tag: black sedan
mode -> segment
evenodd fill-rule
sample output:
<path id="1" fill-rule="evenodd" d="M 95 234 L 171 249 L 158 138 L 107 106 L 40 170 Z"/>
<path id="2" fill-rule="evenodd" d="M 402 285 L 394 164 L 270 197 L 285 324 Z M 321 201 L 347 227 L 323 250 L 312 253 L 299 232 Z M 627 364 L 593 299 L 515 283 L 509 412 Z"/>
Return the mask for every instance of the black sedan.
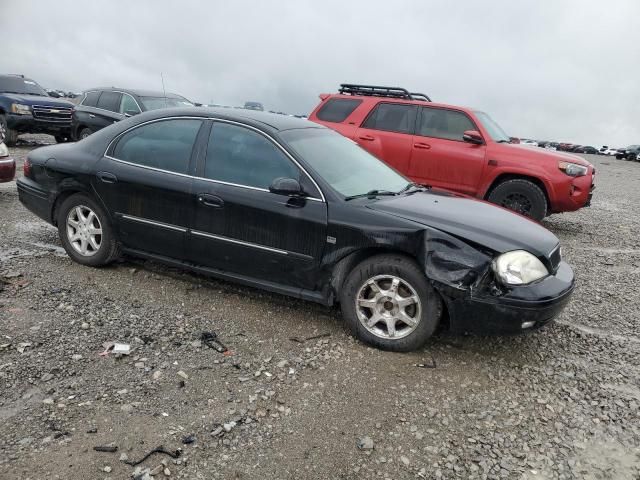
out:
<path id="1" fill-rule="evenodd" d="M 148 258 L 263 289 L 329 305 L 340 304 L 346 322 L 358 338 L 381 348 L 403 352 L 420 347 L 440 324 L 458 332 L 519 332 L 542 326 L 558 314 L 567 303 L 574 288 L 573 270 L 561 260 L 558 239 L 539 224 L 499 207 L 459 195 L 436 191 L 414 184 L 338 133 L 305 120 L 260 112 L 202 108 L 162 110 L 144 113 L 110 126 L 77 143 L 40 148 L 31 152 L 25 162 L 25 176 L 18 181 L 19 200 L 31 211 L 58 228 L 61 242 L 71 258 L 84 265 L 99 266 L 109 263 L 122 253 Z"/>

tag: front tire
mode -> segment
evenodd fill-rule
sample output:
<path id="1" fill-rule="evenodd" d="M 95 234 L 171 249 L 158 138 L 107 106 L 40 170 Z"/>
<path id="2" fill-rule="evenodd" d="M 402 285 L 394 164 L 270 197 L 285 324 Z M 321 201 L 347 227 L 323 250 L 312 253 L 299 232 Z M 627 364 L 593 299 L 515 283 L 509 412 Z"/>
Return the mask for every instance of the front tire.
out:
<path id="1" fill-rule="evenodd" d="M 57 225 L 61 242 L 68 255 L 75 261 L 83 265 L 97 267 L 106 265 L 119 257 L 119 246 L 114 234 L 108 217 L 102 208 L 91 198 L 84 194 L 79 193 L 72 195 L 63 201 L 58 210 L 57 217 Z"/>
<path id="2" fill-rule="evenodd" d="M 82 128 L 79 132 L 78 137 L 79 140 L 82 140 L 86 138 L 92 134 L 92 132 L 89 128 L 85 127 L 86 128 Z"/>
<path id="3" fill-rule="evenodd" d="M 537 221 L 542 221 L 547 214 L 547 200 L 545 195 L 541 188 L 529 180 L 521 179 L 513 179 L 502 182 L 493 189 L 488 197 L 488 201 L 496 204 L 531 218 Z"/>
<path id="4" fill-rule="evenodd" d="M 380 349 L 401 352 L 411 351 L 420 348 L 431 337 L 439 323 L 443 306 L 438 295 L 428 281 L 425 275 L 412 260 L 401 255 L 386 254 L 375 256 L 365 260 L 356 266 L 347 277 L 341 289 L 340 300 L 343 316 L 353 335 L 364 342 Z"/>

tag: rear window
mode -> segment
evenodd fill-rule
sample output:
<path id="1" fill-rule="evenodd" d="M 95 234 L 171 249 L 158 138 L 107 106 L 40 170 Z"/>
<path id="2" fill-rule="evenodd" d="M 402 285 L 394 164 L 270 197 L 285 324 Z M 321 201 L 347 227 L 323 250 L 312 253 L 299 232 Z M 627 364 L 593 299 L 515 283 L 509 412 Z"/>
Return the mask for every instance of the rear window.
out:
<path id="1" fill-rule="evenodd" d="M 417 112 L 417 106 L 408 104 L 396 104 L 380 103 L 369 116 L 362 126 L 364 128 L 401 133 L 414 134 L 415 123 Z"/>
<path id="2" fill-rule="evenodd" d="M 96 107 L 98 99 L 100 92 L 96 91 L 92 91 L 87 93 L 83 101 L 82 100 L 82 105 L 92 107 Z"/>
<path id="3" fill-rule="evenodd" d="M 362 100 L 354 99 L 344 99 L 332 98 L 327 101 L 320 109 L 316 115 L 319 120 L 338 123 L 344 121 L 362 102 Z"/>

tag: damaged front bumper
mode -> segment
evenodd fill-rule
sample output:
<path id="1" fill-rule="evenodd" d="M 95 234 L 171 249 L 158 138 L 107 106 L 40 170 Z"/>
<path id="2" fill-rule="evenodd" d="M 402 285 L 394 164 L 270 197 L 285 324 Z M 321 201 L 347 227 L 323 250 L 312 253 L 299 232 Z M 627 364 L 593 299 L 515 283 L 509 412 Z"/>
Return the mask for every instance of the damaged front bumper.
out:
<path id="1" fill-rule="evenodd" d="M 541 327 L 557 316 L 567 304 L 575 287 L 575 279 L 571 267 L 562 261 L 555 273 L 529 285 L 495 288 L 491 288 L 485 283 L 482 287 L 459 290 L 444 286 L 438 288 L 447 307 L 451 331 L 459 333 L 471 332 L 476 333 L 517 333 Z"/>

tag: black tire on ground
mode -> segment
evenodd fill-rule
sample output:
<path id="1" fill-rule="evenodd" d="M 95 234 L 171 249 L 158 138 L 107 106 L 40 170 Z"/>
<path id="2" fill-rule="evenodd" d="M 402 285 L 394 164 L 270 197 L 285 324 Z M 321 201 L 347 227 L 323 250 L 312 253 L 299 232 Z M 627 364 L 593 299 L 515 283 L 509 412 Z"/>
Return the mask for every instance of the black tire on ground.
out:
<path id="1" fill-rule="evenodd" d="M 503 182 L 495 186 L 488 197 L 488 201 L 512 210 L 529 217 L 537 221 L 541 221 L 547 214 L 548 209 L 547 200 L 545 195 L 541 188 L 531 181 L 524 179 L 511 179 Z"/>
<path id="2" fill-rule="evenodd" d="M 380 349 L 401 352 L 411 351 L 419 348 L 431 337 L 439 324 L 442 312 L 442 305 L 440 297 L 430 284 L 424 273 L 412 259 L 398 254 L 385 254 L 371 257 L 358 264 L 349 274 L 341 288 L 340 299 L 342 314 L 352 334 L 364 342 Z M 402 280 L 401 289 L 402 285 L 409 284 L 414 290 L 420 301 L 420 316 L 416 307 L 406 307 L 414 308 L 413 313 L 418 323 L 410 333 L 400 338 L 383 338 L 369 331 L 360 320 L 357 313 L 356 300 L 360 291 L 369 279 L 386 275 L 393 276 Z"/>
<path id="3" fill-rule="evenodd" d="M 92 198 L 85 194 L 81 193 L 77 193 L 66 198 L 58 208 L 57 215 L 57 223 L 60 240 L 67 254 L 75 261 L 84 265 L 96 267 L 104 266 L 117 259 L 120 255 L 120 246 L 115 236 L 108 217 L 104 211 Z M 100 236 L 99 248 L 90 256 L 86 256 L 77 251 L 72 245 L 67 232 L 68 232 L 67 220 L 72 210 L 79 206 L 88 208 L 94 213 L 98 220 L 102 232 Z"/>
<path id="4" fill-rule="evenodd" d="M 0 142 L 3 141 L 7 146 L 12 147 L 16 145 L 17 140 L 18 136 L 18 132 L 16 130 L 12 130 L 8 128 L 7 120 L 5 115 L 0 114 Z"/>
<path id="5" fill-rule="evenodd" d="M 86 138 L 92 134 L 92 132 L 89 128 L 85 127 L 81 129 L 78 134 L 78 139 L 80 140 L 84 140 L 82 139 Z"/>
<path id="6" fill-rule="evenodd" d="M 626 155 L 626 160 L 631 161 L 637 160 L 636 159 L 636 154 L 634 153 L 630 153 Z"/>

